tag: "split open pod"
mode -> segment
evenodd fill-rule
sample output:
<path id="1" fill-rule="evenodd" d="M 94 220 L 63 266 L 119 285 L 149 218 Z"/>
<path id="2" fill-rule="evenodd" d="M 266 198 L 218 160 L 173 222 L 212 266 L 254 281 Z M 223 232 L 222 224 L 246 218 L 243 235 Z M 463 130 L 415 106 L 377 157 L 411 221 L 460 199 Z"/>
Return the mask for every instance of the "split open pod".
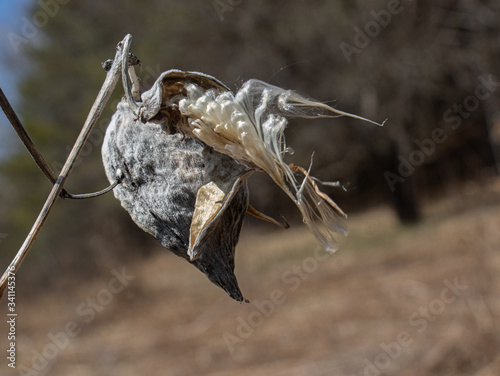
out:
<path id="1" fill-rule="evenodd" d="M 139 95 L 133 67 L 128 67 L 130 83 L 126 72 L 128 64 L 123 65 L 125 97 L 119 104 L 106 133 L 102 151 L 103 160 L 107 176 L 111 182 L 119 178 L 120 182 L 113 192 L 138 226 L 155 237 L 164 247 L 193 264 L 215 284 L 221 287 L 235 300 L 243 300 L 234 272 L 235 252 L 245 213 L 249 212 L 272 222 L 279 223 L 249 206 L 246 180 L 255 172 L 267 172 L 278 186 L 285 191 L 302 213 L 304 221 L 326 251 L 331 252 L 337 249 L 334 233 L 347 234 L 343 219 L 346 215 L 330 198 L 320 191 L 317 183 L 304 168 L 286 164 L 283 159 L 288 150 L 284 140 L 284 131 L 290 118 L 295 117 L 315 118 L 345 115 L 366 120 L 334 109 L 322 103 L 307 99 L 293 92 L 256 80 L 248 80 L 235 95 L 223 83 L 206 74 L 176 70 L 165 71 L 157 80 L 151 89 Z"/>

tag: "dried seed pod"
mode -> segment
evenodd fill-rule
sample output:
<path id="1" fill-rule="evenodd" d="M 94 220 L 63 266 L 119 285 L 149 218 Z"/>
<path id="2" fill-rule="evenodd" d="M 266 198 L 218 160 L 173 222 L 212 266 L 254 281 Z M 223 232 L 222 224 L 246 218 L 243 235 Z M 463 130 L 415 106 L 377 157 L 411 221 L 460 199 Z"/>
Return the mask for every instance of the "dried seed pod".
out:
<path id="1" fill-rule="evenodd" d="M 225 155 L 218 153 L 200 141 L 175 133 L 169 133 L 165 130 L 172 120 L 167 111 L 158 113 L 154 120 L 142 122 L 136 119 L 127 102 L 121 101 L 108 127 L 102 149 L 103 162 L 107 176 L 110 181 L 120 178 L 122 182 L 113 190 L 116 196 L 138 226 L 153 236 L 165 247 L 177 255 L 189 261 L 200 270 L 215 284 L 221 287 L 236 301 L 243 300 L 234 272 L 234 255 L 245 213 L 248 206 L 248 192 L 245 180 L 252 171 Z"/>
<path id="2" fill-rule="evenodd" d="M 203 73 L 170 70 L 161 75 L 150 90 L 142 94 L 140 103 L 136 101 L 126 78 L 124 82 L 127 99 L 120 103 L 106 134 L 103 149 L 103 159 L 108 179 L 113 182 L 121 174 L 122 182 L 115 190 L 115 195 L 140 227 L 157 238 L 165 247 L 191 262 L 206 274 L 211 281 L 220 286 L 232 297 L 239 301 L 243 300 L 234 275 L 234 253 L 244 215 L 248 208 L 248 197 L 245 181 L 254 171 L 265 171 L 284 190 L 299 208 L 307 225 L 326 251 L 333 252 L 338 248 L 334 233 L 347 234 L 347 229 L 343 223 L 344 213 L 328 196 L 321 192 L 309 172 L 300 167 L 286 164 L 282 158 L 289 149 L 285 144 L 283 133 L 290 117 L 316 118 L 321 117 L 351 116 L 362 120 L 366 119 L 334 109 L 322 103 L 307 99 L 297 94 L 257 80 L 247 81 L 235 96 L 223 83 Z M 304 174 L 302 181 L 297 180 L 295 172 Z M 271 220 L 267 216 L 259 215 L 262 219 Z"/>

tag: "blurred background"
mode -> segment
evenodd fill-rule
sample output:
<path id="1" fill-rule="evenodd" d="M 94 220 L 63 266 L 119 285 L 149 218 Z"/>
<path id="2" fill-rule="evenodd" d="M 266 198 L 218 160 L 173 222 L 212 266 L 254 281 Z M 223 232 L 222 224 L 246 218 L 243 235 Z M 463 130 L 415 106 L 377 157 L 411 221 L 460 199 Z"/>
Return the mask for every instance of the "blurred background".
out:
<path id="1" fill-rule="evenodd" d="M 349 214 L 350 236 L 341 241 L 341 250 L 333 256 L 322 253 L 303 224 L 294 204 L 267 176 L 255 175 L 250 179 L 251 205 L 272 216 L 284 214 L 292 226 L 287 232 L 247 217 L 236 256 L 236 272 L 248 304 L 235 303 L 189 264 L 165 251 L 153 239 L 137 228 L 112 194 L 86 201 L 59 200 L 17 276 L 17 370 L 9 369 L 7 359 L 0 360 L 1 373 L 40 375 L 125 375 L 148 374 L 183 375 L 498 375 L 500 371 L 500 255 L 500 179 L 500 4 L 492 0 L 442 0 L 430 2 L 404 0 L 348 1 L 265 1 L 261 0 L 125 1 L 80 2 L 64 0 L 4 0 L 0 5 L 0 85 L 50 166 L 59 172 L 105 78 L 100 62 L 114 56 L 116 44 L 129 32 L 133 35 L 132 51 L 142 60 L 141 89 L 146 91 L 163 71 L 173 68 L 198 71 L 217 77 L 235 91 L 249 78 L 256 78 L 332 105 L 341 110 L 386 123 L 384 128 L 347 118 L 292 122 L 286 132 L 287 143 L 296 151 L 287 161 L 307 167 L 314 151 L 313 175 L 325 181 L 339 181 L 344 188 L 325 187 L 325 191 Z M 51 187 L 26 152 L 4 115 L 0 115 L 0 264 L 5 269 L 29 231 Z M 101 140 L 123 90 L 118 87 L 83 151 L 65 187 L 72 193 L 97 191 L 107 185 L 100 157 Z M 1 341 L 7 349 L 7 324 L 1 319 Z"/>

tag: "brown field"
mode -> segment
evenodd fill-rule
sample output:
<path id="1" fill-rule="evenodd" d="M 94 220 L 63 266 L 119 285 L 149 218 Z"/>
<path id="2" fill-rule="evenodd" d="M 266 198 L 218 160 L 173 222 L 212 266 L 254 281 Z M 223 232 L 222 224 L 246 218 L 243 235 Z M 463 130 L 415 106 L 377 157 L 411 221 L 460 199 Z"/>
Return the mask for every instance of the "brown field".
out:
<path id="1" fill-rule="evenodd" d="M 250 304 L 240 304 L 233 301 L 184 261 L 159 250 L 147 259 L 114 267 L 118 271 L 124 270 L 135 278 L 118 285 L 111 271 L 85 283 L 76 291 L 53 291 L 36 298 L 17 297 L 17 370 L 11 372 L 4 357 L 0 362 L 1 374 L 54 375 L 69 376 L 128 375 L 348 375 L 455 375 L 498 376 L 500 370 L 500 181 L 481 187 L 471 183 L 440 200 L 425 205 L 425 218 L 419 225 L 401 227 L 390 209 L 382 207 L 349 217 L 350 235 L 342 242 L 340 251 L 330 256 L 318 251 L 311 235 L 303 228 L 260 234 L 245 229 L 237 253 L 237 273 L 242 291 Z M 19 368 L 33 366 L 30 372 L 20 373 Z M 0 330 L 6 334 L 5 319 Z"/>

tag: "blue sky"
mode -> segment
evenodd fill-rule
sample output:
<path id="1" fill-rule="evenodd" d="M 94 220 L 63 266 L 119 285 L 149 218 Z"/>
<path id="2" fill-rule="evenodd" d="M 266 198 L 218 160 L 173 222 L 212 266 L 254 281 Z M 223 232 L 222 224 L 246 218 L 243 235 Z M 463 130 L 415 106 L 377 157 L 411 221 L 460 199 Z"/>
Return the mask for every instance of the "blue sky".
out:
<path id="1" fill-rule="evenodd" d="M 26 15 L 26 10 L 28 6 L 34 2 L 34 0 L 0 0 L 0 86 L 15 109 L 18 101 L 18 94 L 16 84 L 23 70 L 13 71 L 9 68 L 15 65 L 20 66 L 21 58 L 15 51 L 10 42 L 8 36 L 11 32 L 21 35 L 22 17 Z M 6 145 L 12 145 L 11 141 L 14 135 L 15 135 L 2 111 L 0 109 L 0 159 L 7 152 Z M 14 63 L 8 68 L 4 61 L 11 61 Z"/>
<path id="2" fill-rule="evenodd" d="M 2 67 L 2 60 L 7 59 L 13 59 L 17 55 L 8 38 L 8 34 L 11 32 L 21 35 L 22 17 L 26 15 L 26 6 L 34 1 L 28 0 L 0 0 L 0 52 L 1 56 L 0 63 L 0 67 Z M 0 85 L 4 91 L 8 90 L 11 91 L 16 77 L 0 69 Z"/>

